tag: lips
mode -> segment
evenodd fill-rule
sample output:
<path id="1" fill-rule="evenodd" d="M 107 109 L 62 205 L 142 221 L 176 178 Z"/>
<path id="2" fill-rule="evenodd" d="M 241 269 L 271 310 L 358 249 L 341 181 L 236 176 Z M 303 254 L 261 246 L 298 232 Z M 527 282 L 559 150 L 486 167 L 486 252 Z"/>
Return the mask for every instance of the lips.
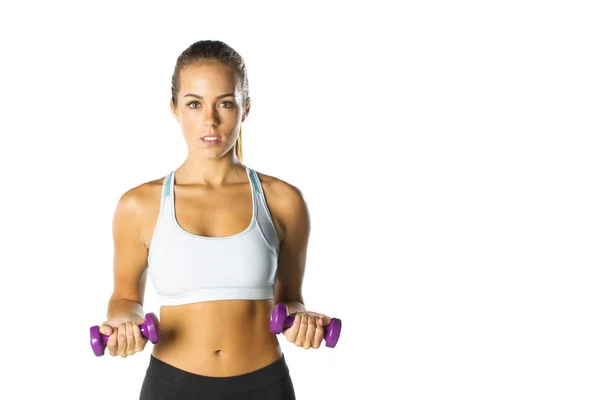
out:
<path id="1" fill-rule="evenodd" d="M 200 140 L 204 143 L 210 144 L 213 143 L 218 143 L 222 141 L 222 140 L 219 136 L 215 135 L 208 135 L 200 138 Z"/>

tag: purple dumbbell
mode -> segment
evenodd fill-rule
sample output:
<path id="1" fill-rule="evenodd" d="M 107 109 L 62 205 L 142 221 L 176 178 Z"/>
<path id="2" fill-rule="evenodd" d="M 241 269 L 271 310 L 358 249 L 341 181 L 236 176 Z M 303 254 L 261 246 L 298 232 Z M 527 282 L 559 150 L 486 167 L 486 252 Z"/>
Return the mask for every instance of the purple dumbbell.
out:
<path id="1" fill-rule="evenodd" d="M 142 336 L 144 337 L 154 344 L 158 343 L 160 340 L 160 336 L 159 323 L 158 319 L 154 313 L 147 313 L 145 316 L 145 322 L 139 326 Z M 104 353 L 109 337 L 109 335 L 102 334 L 99 329 L 100 327 L 96 325 L 90 328 L 90 341 L 92 349 L 95 355 L 99 357 L 104 355 Z"/>
<path id="2" fill-rule="evenodd" d="M 270 320 L 270 331 L 275 334 L 279 334 L 284 330 L 292 326 L 294 322 L 295 316 L 288 314 L 288 310 L 286 304 L 279 303 L 273 309 Z M 338 341 L 341 330 L 341 320 L 337 318 L 331 318 L 331 323 L 323 327 L 325 331 L 325 337 L 324 337 L 326 346 L 331 348 L 335 347 Z"/>

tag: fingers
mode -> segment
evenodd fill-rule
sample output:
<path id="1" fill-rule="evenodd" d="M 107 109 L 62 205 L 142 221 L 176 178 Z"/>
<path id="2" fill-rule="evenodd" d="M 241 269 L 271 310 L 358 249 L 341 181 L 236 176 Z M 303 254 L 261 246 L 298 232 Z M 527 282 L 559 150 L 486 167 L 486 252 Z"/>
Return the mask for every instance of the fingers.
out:
<path id="1" fill-rule="evenodd" d="M 323 341 L 326 333 L 326 326 L 331 322 L 331 318 L 321 314 L 309 312 L 298 312 L 295 316 L 294 324 L 288 329 L 284 333 L 288 341 L 292 342 L 297 346 L 306 349 L 314 348 L 315 349 L 319 349 Z"/>
<path id="2" fill-rule="evenodd" d="M 107 348 L 111 356 L 119 356 L 123 358 L 130 356 L 144 348 L 145 343 L 138 326 L 136 326 L 131 322 L 119 324 L 110 337 L 107 343 Z M 139 336 L 139 339 L 135 336 Z"/>
<path id="3" fill-rule="evenodd" d="M 304 340 L 304 345 L 302 346 L 306 349 L 310 349 L 311 347 L 315 348 L 315 336 L 317 332 L 317 321 L 319 317 L 312 315 L 308 315 L 308 327 L 306 330 L 306 337 Z"/>
<path id="4" fill-rule="evenodd" d="M 99 329 L 100 333 L 105 335 L 110 336 L 113 332 L 113 331 L 112 327 L 105 322 L 105 323 L 102 324 Z"/>
<path id="5" fill-rule="evenodd" d="M 137 352 L 142 351 L 147 341 L 142 335 L 140 329 L 138 325 L 132 322 L 125 323 L 126 337 L 126 341 L 124 353 L 121 357 L 131 356 Z"/>
<path id="6" fill-rule="evenodd" d="M 126 332 L 126 343 L 125 356 L 129 356 L 134 354 L 135 352 L 135 345 L 136 347 L 134 332 L 133 324 L 131 322 L 127 322 L 126 324 L 125 322 Z"/>
<path id="7" fill-rule="evenodd" d="M 134 346 L 134 352 L 138 352 L 143 350 L 147 341 L 147 339 L 142 336 L 139 326 L 134 324 L 133 326 L 134 338 L 135 345 Z"/>
<path id="8" fill-rule="evenodd" d="M 301 314 L 296 314 L 294 318 L 294 321 L 292 326 L 284 331 L 283 333 L 289 342 L 295 342 L 299 332 L 301 319 Z"/>
<path id="9" fill-rule="evenodd" d="M 109 352 L 109 354 L 113 357 L 117 355 L 118 347 L 118 340 L 117 342 L 118 334 L 118 327 L 115 329 L 111 329 L 114 331 L 113 332 L 110 336 L 107 342 L 107 348 Z"/>
<path id="10" fill-rule="evenodd" d="M 325 334 L 325 329 L 323 328 L 324 322 L 323 324 L 323 319 L 319 318 L 317 318 L 317 323 L 313 340 L 312 345 L 313 348 L 317 349 L 320 347 L 321 343 L 324 338 Z"/>
<path id="11" fill-rule="evenodd" d="M 117 353 L 120 357 L 124 358 L 127 347 L 127 334 L 126 330 L 125 323 L 123 323 L 118 326 L 117 337 L 117 344 L 118 348 Z"/>
<path id="12" fill-rule="evenodd" d="M 323 324 L 321 325 L 325 326 L 329 325 L 331 322 L 331 317 L 325 316 L 327 315 L 321 315 L 320 317 L 322 318 Z"/>
<path id="13" fill-rule="evenodd" d="M 140 323 L 139 318 L 118 318 L 104 322 L 100 328 L 101 333 L 109 336 L 106 347 L 111 356 L 119 356 L 123 358 L 130 356 L 138 352 L 143 350 L 148 340 L 142 335 L 140 326 L 143 322 L 143 319 Z"/>
<path id="14" fill-rule="evenodd" d="M 300 324 L 299 328 L 298 333 L 295 340 L 295 344 L 300 347 L 304 344 L 308 327 L 308 315 L 307 315 L 303 313 L 296 316 L 296 319 L 300 319 Z"/>
<path id="15" fill-rule="evenodd" d="M 312 315 L 308 315 L 307 318 L 307 326 L 306 335 L 302 347 L 306 349 L 313 347 L 315 334 L 316 332 L 317 325 L 316 321 L 316 317 Z"/>
<path id="16" fill-rule="evenodd" d="M 317 323 L 318 316 L 307 314 L 302 314 L 302 317 L 300 321 L 300 326 L 296 338 L 295 343 L 298 347 L 302 347 L 305 349 L 318 348 L 323 335 L 321 333 L 321 340 L 317 334 L 319 327 Z M 321 331 L 324 328 L 320 327 Z"/>

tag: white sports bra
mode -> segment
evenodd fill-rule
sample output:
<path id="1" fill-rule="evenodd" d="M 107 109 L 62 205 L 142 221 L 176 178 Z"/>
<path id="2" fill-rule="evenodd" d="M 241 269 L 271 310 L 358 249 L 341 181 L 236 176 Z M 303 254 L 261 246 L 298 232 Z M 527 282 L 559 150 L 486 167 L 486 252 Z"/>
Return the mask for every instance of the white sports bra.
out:
<path id="1" fill-rule="evenodd" d="M 227 237 L 206 237 L 196 235 L 184 230 L 177 221 L 175 215 L 174 186 L 174 170 L 166 176 L 163 184 L 160 210 L 149 250 L 148 263 L 148 271 L 162 306 L 169 306 L 216 300 L 237 299 L 273 299 L 279 253 L 279 238 L 266 202 L 260 181 L 255 171 L 246 167 L 252 193 L 253 215 L 250 224 L 243 232 Z"/>

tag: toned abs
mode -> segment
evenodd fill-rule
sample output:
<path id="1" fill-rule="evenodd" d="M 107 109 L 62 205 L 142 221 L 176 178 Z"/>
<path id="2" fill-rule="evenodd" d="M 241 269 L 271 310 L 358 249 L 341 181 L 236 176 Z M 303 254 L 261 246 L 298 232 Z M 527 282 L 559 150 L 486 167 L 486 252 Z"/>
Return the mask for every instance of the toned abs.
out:
<path id="1" fill-rule="evenodd" d="M 238 375 L 264 367 L 280 358 L 281 352 L 277 338 L 268 330 L 270 313 L 273 307 L 272 301 L 225 300 L 205 302 L 161 308 L 161 342 L 154 346 L 153 355 L 157 358 L 174 366 L 196 374 L 211 376 L 229 376 Z"/>

